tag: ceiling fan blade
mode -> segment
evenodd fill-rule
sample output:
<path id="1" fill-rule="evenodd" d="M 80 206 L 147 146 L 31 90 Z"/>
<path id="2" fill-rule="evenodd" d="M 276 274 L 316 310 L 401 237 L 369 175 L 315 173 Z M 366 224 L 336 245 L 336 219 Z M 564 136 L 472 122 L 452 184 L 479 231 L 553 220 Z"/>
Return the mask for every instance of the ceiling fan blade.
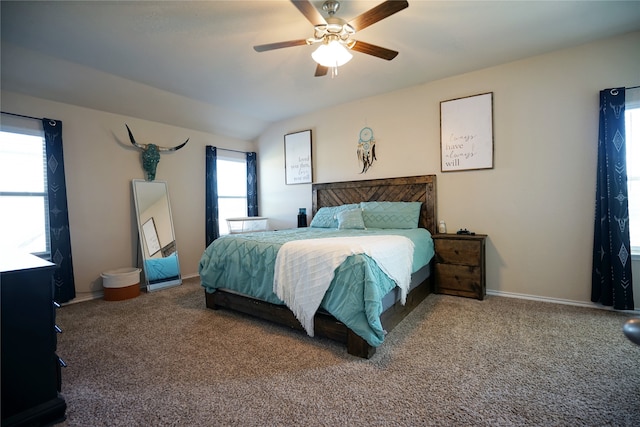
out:
<path id="1" fill-rule="evenodd" d="M 398 54 L 398 52 L 378 46 L 364 42 L 360 41 L 355 41 L 355 43 L 351 49 L 356 51 L 378 57 L 383 59 L 390 60 L 394 59 Z"/>
<path id="2" fill-rule="evenodd" d="M 307 0 L 290 0 L 294 5 L 307 19 L 311 24 L 315 26 L 320 25 L 326 25 L 327 23 L 325 19 L 315 7 Z"/>
<path id="3" fill-rule="evenodd" d="M 318 64 L 316 68 L 315 75 L 313 76 L 318 77 L 324 76 L 326 75 L 328 71 L 328 67 L 323 66 L 319 64 Z"/>
<path id="4" fill-rule="evenodd" d="M 409 6 L 408 1 L 388 0 L 384 2 L 351 20 L 349 23 L 356 31 L 360 31 L 365 28 L 400 11 L 408 7 Z"/>
<path id="5" fill-rule="evenodd" d="M 306 39 L 301 39 L 299 40 L 295 40 L 279 42 L 254 46 L 254 50 L 258 52 L 262 52 L 277 49 L 283 48 L 303 45 L 307 45 Z"/>

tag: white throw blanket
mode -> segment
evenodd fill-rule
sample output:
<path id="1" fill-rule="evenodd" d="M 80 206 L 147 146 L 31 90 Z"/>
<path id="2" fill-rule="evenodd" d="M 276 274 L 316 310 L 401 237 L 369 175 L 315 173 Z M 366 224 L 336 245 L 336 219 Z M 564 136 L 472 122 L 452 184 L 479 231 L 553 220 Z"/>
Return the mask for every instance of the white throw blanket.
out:
<path id="1" fill-rule="evenodd" d="M 365 254 L 375 260 L 381 270 L 391 278 L 401 290 L 401 302 L 404 306 L 410 282 L 413 259 L 414 243 L 405 236 L 388 235 L 382 236 L 343 237 L 302 240 L 287 242 L 277 252 L 274 276 L 274 292 L 292 311 L 310 336 L 314 335 L 313 319 L 333 279 L 335 269 L 352 254 Z"/>

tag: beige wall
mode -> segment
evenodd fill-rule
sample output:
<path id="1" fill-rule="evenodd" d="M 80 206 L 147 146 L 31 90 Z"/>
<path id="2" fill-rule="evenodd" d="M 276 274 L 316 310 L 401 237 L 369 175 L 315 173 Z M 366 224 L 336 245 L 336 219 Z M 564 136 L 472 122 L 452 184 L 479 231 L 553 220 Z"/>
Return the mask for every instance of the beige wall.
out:
<path id="1" fill-rule="evenodd" d="M 157 180 L 167 181 L 168 185 L 182 276 L 197 275 L 199 261 L 205 245 L 205 190 L 204 186 L 205 166 L 205 145 L 251 151 L 256 148 L 249 142 L 195 131 L 40 99 L 2 91 L 2 111 L 39 117 L 48 117 L 63 121 L 63 140 L 74 272 L 78 300 L 93 298 L 102 291 L 101 271 L 137 265 L 137 227 L 133 211 L 131 180 L 144 178 L 139 151 L 131 146 L 125 126 L 127 122 L 138 143 L 153 143 L 163 146 L 175 146 L 190 138 L 187 146 L 176 152 L 162 154 L 156 176 Z"/>
<path id="2" fill-rule="evenodd" d="M 462 75 L 343 105 L 274 124 L 259 139 L 259 168 L 261 188 L 261 215 L 269 217 L 272 228 L 295 227 L 298 207 L 311 208 L 311 185 L 284 185 L 283 134 L 312 128 L 314 181 L 323 182 L 431 174 L 438 174 L 438 218 L 445 220 L 450 231 L 465 228 L 489 235 L 487 250 L 487 287 L 490 292 L 590 304 L 591 263 L 598 125 L 598 91 L 607 87 L 640 85 L 640 32 Z M 490 170 L 440 173 L 439 105 L 440 101 L 493 91 L 494 101 L 495 168 Z M 377 160 L 366 174 L 360 175 L 355 153 L 359 130 L 365 126 L 372 127 L 377 143 Z M 640 261 L 634 261 L 636 306 L 640 307 Z"/>

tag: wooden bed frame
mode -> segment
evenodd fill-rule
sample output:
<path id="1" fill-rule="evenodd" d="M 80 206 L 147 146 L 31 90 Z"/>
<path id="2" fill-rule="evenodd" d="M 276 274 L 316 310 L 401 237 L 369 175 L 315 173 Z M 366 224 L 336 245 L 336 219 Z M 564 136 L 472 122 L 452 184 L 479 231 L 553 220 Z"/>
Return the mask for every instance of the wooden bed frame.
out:
<path id="1" fill-rule="evenodd" d="M 316 184 L 312 185 L 314 215 L 322 207 L 369 201 L 422 201 L 419 227 L 428 229 L 432 234 L 436 234 L 436 175 L 431 175 L 420 176 L 356 181 Z M 281 324 L 303 331 L 304 329 L 287 306 L 273 304 L 222 290 L 211 293 L 205 292 L 207 308 L 214 309 L 227 308 Z M 315 335 L 322 336 L 346 344 L 348 353 L 358 357 L 369 358 L 374 354 L 376 349 L 332 316 L 323 312 L 318 312 L 314 319 Z M 428 295 L 433 291 L 433 268 L 430 276 L 408 294 L 405 306 L 398 302 L 381 314 L 381 322 L 386 331 L 390 331 Z"/>

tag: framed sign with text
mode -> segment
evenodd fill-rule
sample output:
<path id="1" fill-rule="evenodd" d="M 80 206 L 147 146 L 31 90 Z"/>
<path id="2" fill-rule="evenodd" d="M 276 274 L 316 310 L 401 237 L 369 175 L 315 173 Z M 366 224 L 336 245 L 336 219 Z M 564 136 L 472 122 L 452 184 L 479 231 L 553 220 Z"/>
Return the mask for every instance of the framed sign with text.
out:
<path id="1" fill-rule="evenodd" d="M 487 169 L 493 168 L 493 92 L 473 96 L 443 101 L 440 104 L 441 146 L 441 172 L 468 170 Z"/>
<path id="2" fill-rule="evenodd" d="M 311 130 L 307 130 L 285 135 L 284 139 L 285 153 L 285 184 L 299 184 L 312 183 L 312 169 L 311 146 Z"/>
<path id="3" fill-rule="evenodd" d="M 143 231 L 142 235 L 143 234 L 149 256 L 153 256 L 161 249 L 157 232 L 154 219 L 152 216 L 151 218 L 144 223 L 142 227 Z"/>

